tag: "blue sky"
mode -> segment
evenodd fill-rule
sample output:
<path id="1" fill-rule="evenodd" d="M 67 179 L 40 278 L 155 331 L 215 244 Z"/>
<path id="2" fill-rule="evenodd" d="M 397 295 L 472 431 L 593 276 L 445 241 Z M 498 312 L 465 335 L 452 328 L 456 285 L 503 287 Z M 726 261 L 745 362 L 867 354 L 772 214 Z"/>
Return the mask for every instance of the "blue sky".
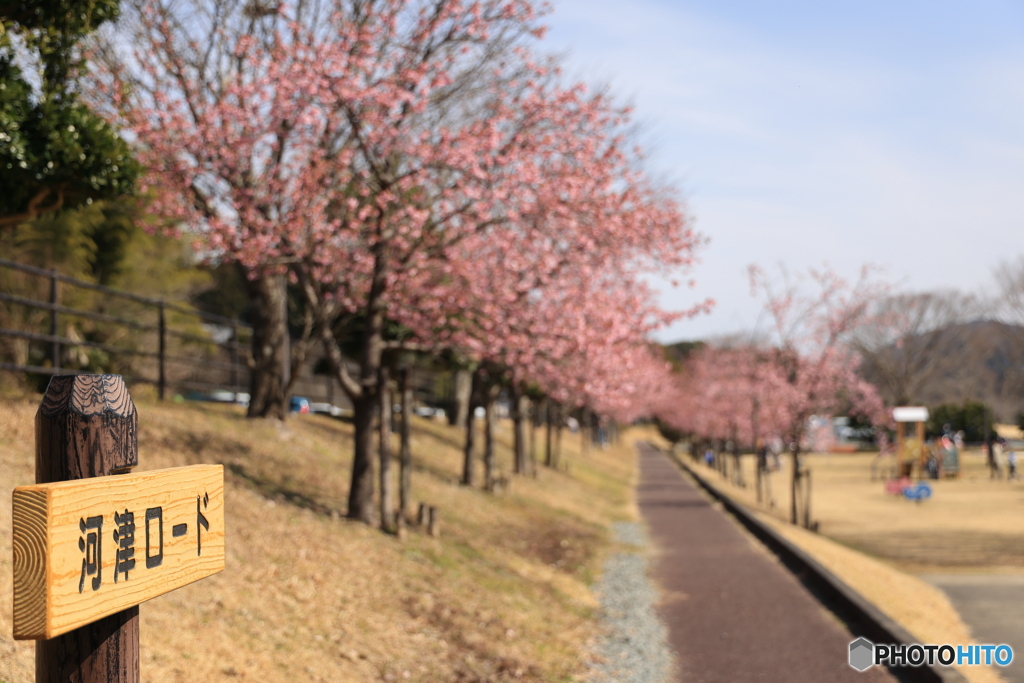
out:
<path id="1" fill-rule="evenodd" d="M 664 341 L 726 333 L 754 327 L 761 306 L 750 296 L 744 269 L 751 262 L 797 270 L 827 262 L 852 275 L 865 261 L 885 266 L 889 279 L 908 291 L 950 287 L 993 294 L 992 266 L 1024 252 L 1024 2 L 786 2 L 554 0 L 545 49 L 566 53 L 566 73 L 598 85 L 607 83 L 622 100 L 634 104 L 652 171 L 673 181 L 681 190 L 698 229 L 712 239 L 696 271 L 697 289 L 666 292 L 664 305 L 680 308 L 706 296 L 719 301 L 714 314 L 679 324 L 657 336 Z"/>

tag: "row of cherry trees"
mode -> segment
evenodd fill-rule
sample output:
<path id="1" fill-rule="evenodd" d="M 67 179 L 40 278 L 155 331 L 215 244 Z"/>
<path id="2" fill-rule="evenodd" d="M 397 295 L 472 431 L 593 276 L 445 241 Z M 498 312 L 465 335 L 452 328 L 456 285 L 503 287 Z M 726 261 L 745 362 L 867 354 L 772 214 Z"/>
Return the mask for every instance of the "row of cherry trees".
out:
<path id="1" fill-rule="evenodd" d="M 858 375 L 859 358 L 851 343 L 866 324 L 884 325 L 878 305 L 885 298 L 887 287 L 870 268 L 863 269 L 856 281 L 848 281 L 829 268 L 814 269 L 793 278 L 784 272 L 776 279 L 754 265 L 749 272 L 752 293 L 764 300 L 770 330 L 742 339 L 735 338 L 694 351 L 677 377 L 673 393 L 664 394 L 664 402 L 655 412 L 672 427 L 708 441 L 732 442 L 736 454 L 740 445 L 779 439 L 792 454 L 791 521 L 797 523 L 801 471 L 798 457 L 813 435 L 808 433 L 813 415 L 860 415 L 875 425 L 887 425 L 890 421 L 877 390 Z M 758 463 L 758 493 L 762 470 Z"/>
<path id="2" fill-rule="evenodd" d="M 509 386 L 516 403 L 516 472 L 525 467 L 521 398 L 529 393 L 626 421 L 646 410 L 668 370 L 644 339 L 651 330 L 702 308 L 671 315 L 659 309 L 643 280 L 649 273 L 686 270 L 703 238 L 692 231 L 671 189 L 654 183 L 641 169 L 641 155 L 626 142 L 630 114 L 607 95 L 563 79 L 554 63 L 535 54 L 535 43 L 543 34 L 538 8 L 524 0 L 308 0 L 293 4 L 230 0 L 127 0 L 118 29 L 95 47 L 94 102 L 134 140 L 156 214 L 195 241 L 197 251 L 212 261 L 239 263 L 247 273 L 256 314 L 250 416 L 284 418 L 290 358 L 287 344 L 288 282 L 302 292 L 307 335 L 319 342 L 354 408 L 355 442 L 348 516 L 369 522 L 373 516 L 375 435 L 379 440 L 382 525 L 391 525 L 387 436 L 374 431 L 374 414 L 388 409 L 390 353 L 454 354 L 476 370 L 478 388 L 491 414 L 497 385 Z M 347 340 L 356 351 L 352 367 L 341 354 Z M 473 482 L 472 458 L 463 480 Z"/>

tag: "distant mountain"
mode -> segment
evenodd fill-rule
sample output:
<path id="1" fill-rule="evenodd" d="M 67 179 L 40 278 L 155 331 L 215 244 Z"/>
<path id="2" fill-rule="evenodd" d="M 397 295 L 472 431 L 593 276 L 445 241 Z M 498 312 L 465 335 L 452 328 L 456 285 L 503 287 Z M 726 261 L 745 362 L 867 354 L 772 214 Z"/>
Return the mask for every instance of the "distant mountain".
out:
<path id="1" fill-rule="evenodd" d="M 1024 327 L 991 320 L 977 320 L 971 322 L 952 325 L 902 340 L 901 344 L 891 346 L 865 358 L 861 371 L 863 376 L 878 387 L 888 403 L 903 402 L 933 406 L 948 403 L 960 403 L 966 400 L 980 400 L 991 406 L 999 420 L 1012 421 L 1018 412 L 1024 410 Z M 895 370 L 903 370 L 902 382 L 894 378 Z M 896 396 L 900 386 L 904 395 Z"/>
<path id="2" fill-rule="evenodd" d="M 877 387 L 888 405 L 901 404 L 934 406 L 979 399 L 992 407 L 999 422 L 1015 422 L 1017 413 L 1024 412 L 1024 327 L 993 320 L 976 320 L 971 322 L 955 324 L 903 339 L 900 344 L 894 344 L 866 356 L 860 370 L 862 376 Z M 662 346 L 666 358 L 678 367 L 696 350 L 706 346 L 703 341 L 682 341 Z"/>

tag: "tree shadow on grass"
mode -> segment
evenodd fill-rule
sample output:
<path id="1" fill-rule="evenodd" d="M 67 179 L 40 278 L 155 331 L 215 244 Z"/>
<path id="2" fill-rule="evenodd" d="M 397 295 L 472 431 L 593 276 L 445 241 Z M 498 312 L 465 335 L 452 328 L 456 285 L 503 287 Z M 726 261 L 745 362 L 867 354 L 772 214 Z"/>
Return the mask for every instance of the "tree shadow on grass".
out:
<path id="1" fill-rule="evenodd" d="M 261 477 L 246 470 L 243 465 L 236 463 L 225 464 L 229 472 L 248 488 L 266 499 L 277 502 L 282 502 L 311 511 L 319 515 L 334 518 L 345 517 L 344 512 L 331 507 L 322 503 L 305 493 L 288 487 L 276 481 Z"/>
<path id="2" fill-rule="evenodd" d="M 707 508 L 712 506 L 707 501 L 699 500 L 664 500 L 660 501 L 641 501 L 640 508 Z"/>
<path id="3" fill-rule="evenodd" d="M 457 451 L 461 452 L 465 448 L 464 431 L 463 434 L 463 438 L 461 439 L 452 438 L 444 434 L 433 432 L 435 431 L 425 431 L 419 436 L 432 439 L 439 443 L 449 446 Z"/>

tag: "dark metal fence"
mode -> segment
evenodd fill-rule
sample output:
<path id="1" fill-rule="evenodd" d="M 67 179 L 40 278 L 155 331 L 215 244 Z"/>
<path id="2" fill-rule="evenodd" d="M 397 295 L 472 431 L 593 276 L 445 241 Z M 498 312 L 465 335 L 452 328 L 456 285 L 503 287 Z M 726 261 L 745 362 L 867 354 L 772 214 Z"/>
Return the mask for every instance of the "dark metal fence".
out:
<path id="1" fill-rule="evenodd" d="M 0 259 L 0 370 L 47 376 L 58 374 L 107 373 L 122 374 L 127 382 L 154 384 L 161 400 L 171 391 L 207 393 L 218 390 L 235 394 L 247 391 L 249 383 L 249 351 L 253 328 L 237 320 L 199 311 L 183 305 L 126 292 L 72 278 L 57 272 Z"/>

